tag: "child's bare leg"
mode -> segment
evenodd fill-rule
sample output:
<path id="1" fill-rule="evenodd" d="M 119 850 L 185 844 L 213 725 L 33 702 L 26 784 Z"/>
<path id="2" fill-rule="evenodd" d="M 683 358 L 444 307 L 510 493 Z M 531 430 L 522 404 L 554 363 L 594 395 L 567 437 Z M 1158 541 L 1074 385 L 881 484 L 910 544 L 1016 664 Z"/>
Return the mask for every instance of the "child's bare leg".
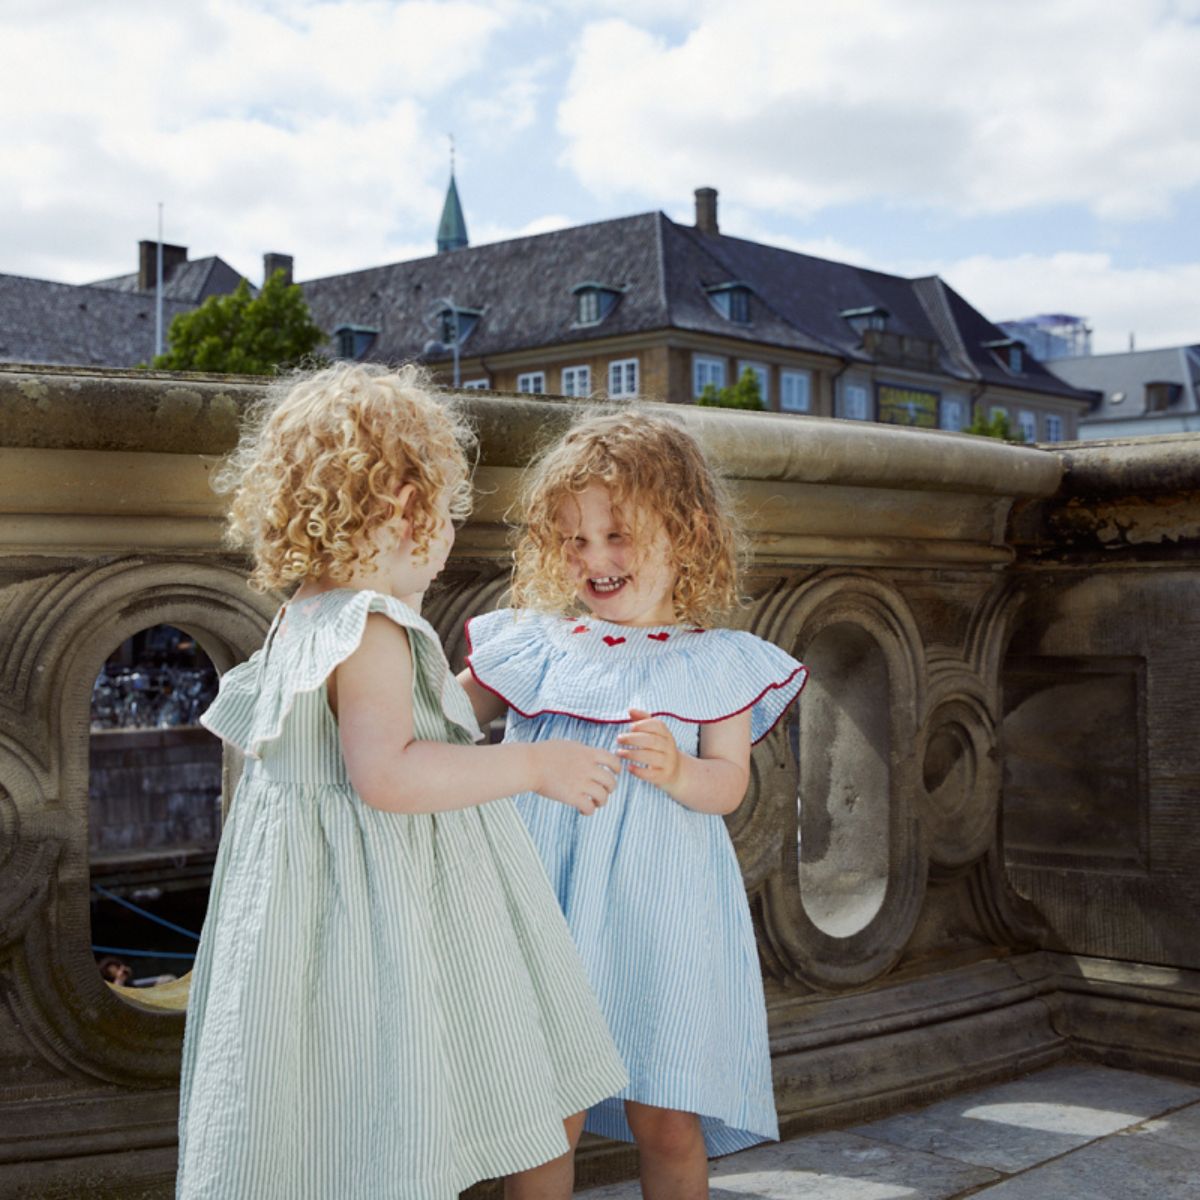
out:
<path id="1" fill-rule="evenodd" d="M 699 1118 L 696 1114 L 646 1105 L 627 1100 L 625 1104 L 626 1116 L 639 1148 L 641 1189 L 644 1200 L 709 1200 L 707 1155 Z"/>
<path id="2" fill-rule="evenodd" d="M 574 1158 L 575 1150 L 583 1129 L 586 1114 L 580 1113 L 564 1119 L 564 1128 L 570 1148 L 564 1155 L 534 1168 L 506 1177 L 504 1184 L 504 1200 L 569 1200 L 574 1187 Z"/>

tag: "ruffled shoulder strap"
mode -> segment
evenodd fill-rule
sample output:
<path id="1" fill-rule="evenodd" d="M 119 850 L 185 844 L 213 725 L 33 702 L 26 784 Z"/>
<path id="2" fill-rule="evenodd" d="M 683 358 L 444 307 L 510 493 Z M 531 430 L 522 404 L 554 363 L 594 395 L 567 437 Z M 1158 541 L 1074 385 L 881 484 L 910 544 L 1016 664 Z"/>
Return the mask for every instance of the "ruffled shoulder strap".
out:
<path id="1" fill-rule="evenodd" d="M 664 627 L 648 629 L 612 625 L 589 617 L 566 619 L 503 608 L 471 619 L 467 624 L 468 664 L 476 681 L 525 718 L 555 714 L 606 724 L 627 724 L 630 706 L 695 724 L 713 723 L 750 710 L 752 742 L 764 739 L 805 685 L 807 669 L 778 646 L 743 631 Z"/>
<path id="2" fill-rule="evenodd" d="M 200 718 L 203 725 L 253 758 L 259 758 L 264 745 L 278 738 L 298 696 L 321 689 L 329 675 L 359 647 L 370 612 L 382 613 L 407 630 L 416 674 L 424 679 L 432 696 L 439 700 L 444 717 L 476 741 L 482 737 L 468 699 L 450 671 L 436 632 L 419 614 L 391 596 L 365 590 L 340 589 L 281 609 L 261 649 L 222 677 L 218 698 Z"/>
<path id="3" fill-rule="evenodd" d="M 711 702 L 731 716 L 749 709 L 751 718 L 751 741 L 754 745 L 768 735 L 803 689 L 808 679 L 808 670 L 802 663 L 776 645 L 747 632 L 731 630 L 707 630 L 699 636 L 690 651 L 713 663 Z"/>

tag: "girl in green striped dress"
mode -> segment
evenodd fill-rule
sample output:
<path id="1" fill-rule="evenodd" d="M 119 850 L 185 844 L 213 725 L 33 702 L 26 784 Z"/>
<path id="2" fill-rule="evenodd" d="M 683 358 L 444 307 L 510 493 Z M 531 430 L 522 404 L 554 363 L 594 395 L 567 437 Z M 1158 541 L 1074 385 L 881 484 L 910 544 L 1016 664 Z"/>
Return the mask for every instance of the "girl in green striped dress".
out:
<path id="1" fill-rule="evenodd" d="M 470 497 L 464 428 L 413 367 L 390 372 L 340 364 L 302 380 L 260 405 L 222 476 L 232 496 L 231 531 L 255 558 L 251 587 L 297 589 L 277 615 L 262 649 L 228 674 L 203 723 L 245 754 L 246 764 L 223 836 L 192 984 L 183 1060 L 177 1195 L 183 1200 L 447 1200 L 478 1179 L 521 1171 L 565 1155 L 564 1120 L 623 1088 L 626 1078 L 532 844 L 508 796 L 532 790 L 589 815 L 608 798 L 621 764 L 614 754 L 567 740 L 483 747 L 470 703 L 451 674 L 435 633 L 419 614 L 421 594 L 443 565 Z"/>

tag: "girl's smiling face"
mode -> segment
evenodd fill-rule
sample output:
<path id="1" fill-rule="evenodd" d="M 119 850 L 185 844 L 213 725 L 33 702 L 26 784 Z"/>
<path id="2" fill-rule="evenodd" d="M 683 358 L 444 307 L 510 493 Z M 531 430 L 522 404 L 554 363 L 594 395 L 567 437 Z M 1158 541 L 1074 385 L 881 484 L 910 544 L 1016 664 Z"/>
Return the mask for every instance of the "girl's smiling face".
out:
<path id="1" fill-rule="evenodd" d="M 651 513 L 640 513 L 640 544 L 635 545 L 626 521 L 613 508 L 608 487 L 594 482 L 559 509 L 558 522 L 578 598 L 598 619 L 629 626 L 653 626 L 675 624 L 673 593 L 677 575 L 664 528 Z"/>

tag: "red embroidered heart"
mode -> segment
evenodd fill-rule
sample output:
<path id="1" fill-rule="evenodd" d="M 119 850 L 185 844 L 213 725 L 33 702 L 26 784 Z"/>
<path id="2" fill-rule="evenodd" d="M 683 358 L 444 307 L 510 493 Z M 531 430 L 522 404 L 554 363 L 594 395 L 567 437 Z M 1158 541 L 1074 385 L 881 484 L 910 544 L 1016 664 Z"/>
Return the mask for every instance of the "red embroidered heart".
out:
<path id="1" fill-rule="evenodd" d="M 623 637 L 614 637 L 610 635 L 605 635 L 603 639 L 605 643 L 611 647 L 625 642 L 627 640 Z"/>
<path id="2" fill-rule="evenodd" d="M 651 633 L 647 634 L 647 638 L 662 642 L 666 641 L 671 635 L 667 632 L 660 632 L 656 633 Z"/>
<path id="3" fill-rule="evenodd" d="M 571 632 L 574 634 L 584 633 L 588 632 L 588 627 L 584 625 L 577 625 Z"/>

